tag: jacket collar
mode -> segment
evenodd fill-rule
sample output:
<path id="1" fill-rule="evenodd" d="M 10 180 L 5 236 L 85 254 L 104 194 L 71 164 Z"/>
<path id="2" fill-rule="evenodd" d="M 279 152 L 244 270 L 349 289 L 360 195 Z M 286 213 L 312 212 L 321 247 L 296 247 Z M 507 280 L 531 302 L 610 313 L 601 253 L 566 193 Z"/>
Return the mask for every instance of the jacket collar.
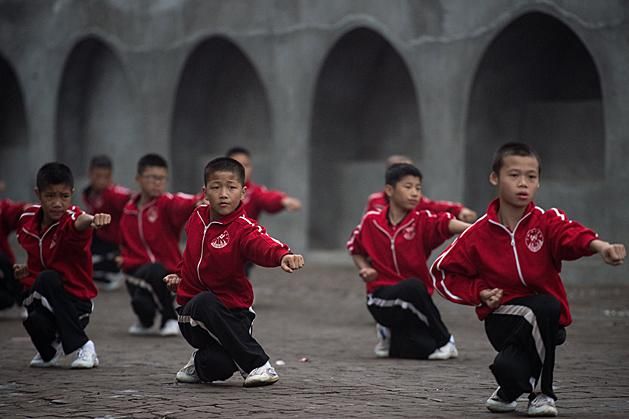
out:
<path id="1" fill-rule="evenodd" d="M 219 220 L 210 221 L 211 209 L 210 205 L 205 205 L 198 207 L 196 211 L 201 215 L 202 219 L 210 223 L 217 223 L 226 225 L 232 222 L 245 214 L 244 208 L 242 202 L 241 202 L 237 208 L 231 213 L 224 217 Z"/>
<path id="2" fill-rule="evenodd" d="M 499 198 L 497 198 L 491 202 L 488 207 L 487 211 L 487 215 L 488 219 L 494 222 L 501 224 L 499 214 L 500 203 Z M 521 219 L 527 216 L 531 212 L 535 209 L 535 202 L 530 202 L 526 208 L 523 214 Z"/>

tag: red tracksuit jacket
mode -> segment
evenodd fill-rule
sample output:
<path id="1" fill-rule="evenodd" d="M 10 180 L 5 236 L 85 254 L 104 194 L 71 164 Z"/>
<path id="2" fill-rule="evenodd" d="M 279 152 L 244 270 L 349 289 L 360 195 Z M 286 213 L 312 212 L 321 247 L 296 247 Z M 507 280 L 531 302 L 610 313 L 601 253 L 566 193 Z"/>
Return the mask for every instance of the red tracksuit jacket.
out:
<path id="1" fill-rule="evenodd" d="M 250 219 L 257 220 L 259 217 L 261 212 L 276 213 L 284 209 L 282 201 L 286 194 L 282 192 L 274 190 L 268 190 L 265 186 L 256 184 L 248 181 L 246 184 L 247 191 L 243 203 L 245 212 Z"/>
<path id="2" fill-rule="evenodd" d="M 573 260 L 593 253 L 589 248 L 590 242 L 598 237 L 594 232 L 571 220 L 561 211 L 555 208 L 545 211 L 531 202 L 512 233 L 500 223 L 498 215 L 499 202 L 496 198 L 489 206 L 487 213 L 462 234 L 436 259 L 431 268 L 434 284 L 441 295 L 455 303 L 475 305 L 478 317 L 482 320 L 493 311 L 480 303 L 479 292 L 484 289 L 500 288 L 504 290 L 503 303 L 519 297 L 541 294 L 550 294 L 561 303 L 560 325 L 566 326 L 572 322 L 565 290 L 559 274 L 562 260 Z"/>
<path id="3" fill-rule="evenodd" d="M 464 207 L 461 203 L 449 201 L 439 201 L 441 200 L 434 201 L 424 196 L 422 196 L 419 203 L 416 208 L 418 210 L 428 210 L 436 213 L 447 212 L 457 217 L 460 212 Z M 365 211 L 366 212 L 385 208 L 388 204 L 388 200 L 384 191 L 376 192 L 369 196 Z"/>
<path id="4" fill-rule="evenodd" d="M 254 220 L 246 216 L 242 204 L 235 211 L 219 221 L 210 221 L 210 206 L 204 205 L 198 207 L 191 215 L 185 227 L 187 239 L 179 274 L 182 279 L 177 290 L 177 302 L 182 305 L 201 292 L 211 290 L 228 309 L 250 308 L 253 302 L 253 291 L 252 286 L 245 273 L 244 266 L 247 261 L 266 267 L 275 267 L 280 265 L 282 257 L 290 252 L 288 246 L 269 236 L 263 227 L 256 224 Z"/>
<path id="5" fill-rule="evenodd" d="M 137 204 L 140 198 L 139 194 L 133 197 L 125 206 L 120 222 L 122 267 L 123 271 L 128 272 L 148 263 L 161 263 L 168 272 L 175 272 L 181 257 L 179 242 L 182 228 L 201 197 L 200 195 L 174 194 L 166 193 L 147 203 L 139 211 Z"/>
<path id="6" fill-rule="evenodd" d="M 8 240 L 8 237 L 11 232 L 17 229 L 20 216 L 24 209 L 24 203 L 14 202 L 8 199 L 0 200 L 0 253 L 5 254 L 11 264 L 15 264 L 15 257 Z"/>
<path id="7" fill-rule="evenodd" d="M 347 247 L 350 253 L 369 257 L 372 266 L 378 273 L 377 279 L 366 283 L 367 293 L 371 293 L 381 286 L 396 285 L 399 281 L 414 277 L 424 281 L 427 290 L 431 296 L 434 291 L 426 263 L 431 251 L 453 235 L 449 231 L 449 224 L 453 217 L 450 213 L 441 213 L 437 214 L 424 210 L 420 211 L 416 210 L 410 211 L 404 219 L 396 226 L 391 226 L 387 218 L 388 206 L 382 210 L 369 212 L 364 215 L 360 224 L 356 227 L 347 243 Z"/>
<path id="8" fill-rule="evenodd" d="M 120 221 L 124 207 L 128 202 L 132 195 L 130 190 L 122 186 L 115 185 L 111 185 L 96 196 L 90 196 L 91 188 L 86 188 L 83 193 L 83 199 L 86 205 L 87 211 L 92 214 L 101 213 L 106 213 L 111 215 L 111 224 L 94 231 L 94 235 L 99 239 L 103 241 L 116 244 L 120 244 Z"/>
<path id="9" fill-rule="evenodd" d="M 36 276 L 44 270 L 54 270 L 62 276 L 65 291 L 78 299 L 92 299 L 98 294 L 92 278 L 92 255 L 90 249 L 92 234 L 92 229 L 88 228 L 84 231 L 80 232 L 75 229 L 74 225 L 76 218 L 84 212 L 77 206 L 71 206 L 58 222 L 54 223 L 44 231 L 41 230 L 41 222 L 43 214 L 41 207 L 37 205 L 26 209 L 20 218 L 18 225 L 17 236 L 18 242 L 26 250 L 27 258 L 28 276 L 20 280 L 24 287 L 29 288 L 34 284 Z"/>

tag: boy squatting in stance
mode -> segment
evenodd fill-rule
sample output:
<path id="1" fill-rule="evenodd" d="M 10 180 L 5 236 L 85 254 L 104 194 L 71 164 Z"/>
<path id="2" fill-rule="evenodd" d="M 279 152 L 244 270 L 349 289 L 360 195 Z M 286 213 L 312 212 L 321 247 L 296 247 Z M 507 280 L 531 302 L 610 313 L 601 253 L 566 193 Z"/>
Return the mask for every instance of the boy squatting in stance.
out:
<path id="1" fill-rule="evenodd" d="M 387 357 L 441 360 L 458 357 L 458 353 L 452 337 L 431 298 L 434 291 L 426 263 L 431 251 L 437 247 L 454 234 L 462 232 L 470 225 L 454 218 L 452 214 L 445 212 L 436 214 L 429 211 L 416 209 L 421 197 L 422 176 L 419 170 L 411 164 L 402 163 L 393 165 L 387 169 L 385 177 L 385 191 L 389 203 L 381 210 L 367 212 L 352 234 L 347 246 L 367 288 L 367 307 L 377 323 L 379 341 L 375 349 L 376 356 Z"/>
<path id="2" fill-rule="evenodd" d="M 24 303 L 29 313 L 23 324 L 38 352 L 29 364 L 33 367 L 46 367 L 55 366 L 63 354 L 70 354 L 78 349 L 77 358 L 71 363 L 72 368 L 93 368 L 99 364 L 93 343 L 84 332 L 93 308 L 92 299 L 98 294 L 92 278 L 92 257 L 90 249 L 93 228 L 99 228 L 110 223 L 110 214 L 89 215 L 76 206 L 71 205 L 74 184 L 71 170 L 64 164 L 53 162 L 41 167 L 37 174 L 35 192 L 40 203 L 25 210 L 20 219 L 17 231 L 18 242 L 27 252 L 27 265 L 15 264 L 15 275 L 29 291 Z"/>
<path id="3" fill-rule="evenodd" d="M 566 337 L 565 329 L 571 322 L 566 292 L 559 275 L 562 260 L 572 260 L 599 252 L 605 262 L 611 265 L 622 264 L 626 254 L 624 246 L 599 240 L 593 231 L 569 219 L 563 211 L 553 208 L 545 211 L 533 202 L 540 183 L 541 162 L 539 156 L 527 144 L 509 143 L 499 148 L 495 155 L 489 182 L 497 187 L 498 198 L 490 203 L 486 214 L 449 246 L 434 262 L 431 269 L 435 286 L 444 297 L 456 303 L 474 305 L 479 319 L 484 320 L 487 337 L 498 353 L 490 368 L 499 386 L 487 401 L 486 406 L 491 412 L 508 412 L 516 410 L 516 400 L 522 393 L 529 393 L 528 416 L 557 416 L 556 396 L 553 390 L 553 375 L 556 345 L 562 344 Z"/>
<path id="4" fill-rule="evenodd" d="M 187 240 L 179 273 L 166 276 L 164 280 L 177 294 L 179 324 L 182 334 L 189 344 L 196 348 L 187 364 L 175 375 L 178 381 L 187 383 L 208 382 L 228 379 L 238 370 L 245 379 L 244 386 L 248 387 L 272 384 L 279 379 L 264 350 L 251 335 L 251 327 L 255 314 L 251 308 L 254 296 L 252 286 L 245 273 L 244 266 L 249 261 L 265 267 L 279 266 L 285 271 L 290 273 L 303 267 L 304 261 L 301 255 L 293 254 L 286 245 L 269 236 L 264 229 L 245 215 L 242 203 L 246 190 L 244 169 L 241 164 L 230 158 L 222 157 L 210 161 L 204 171 L 204 192 L 209 205 L 201 205 L 191 215 L 186 225 Z"/>

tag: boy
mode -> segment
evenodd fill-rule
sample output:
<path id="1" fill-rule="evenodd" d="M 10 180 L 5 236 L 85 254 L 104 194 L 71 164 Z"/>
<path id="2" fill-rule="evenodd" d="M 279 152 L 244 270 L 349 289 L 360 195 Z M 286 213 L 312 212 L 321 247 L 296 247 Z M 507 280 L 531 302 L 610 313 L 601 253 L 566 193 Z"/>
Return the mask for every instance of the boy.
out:
<path id="1" fill-rule="evenodd" d="M 454 341 L 431 298 L 433 289 L 426 263 L 431 251 L 454 234 L 463 232 L 469 225 L 444 212 L 438 214 L 416 209 L 421 197 L 421 172 L 414 166 L 405 162 L 388 167 L 385 177 L 385 189 L 388 205 L 381 210 L 367 212 L 346 245 L 367 289 L 367 307 L 377 323 L 379 341 L 374 351 L 378 357 L 387 357 L 443 360 L 457 357 L 458 353 Z"/>
<path id="2" fill-rule="evenodd" d="M 179 193 L 174 195 L 165 192 L 168 173 L 167 160 L 156 154 L 147 154 L 138 160 L 136 180 L 141 191 L 130 199 L 125 207 L 120 221 L 122 269 L 126 276 L 126 285 L 131 298 L 131 305 L 139 320 L 129 328 L 129 333 L 135 335 L 145 335 L 154 333 L 153 327 L 157 311 L 161 316 L 159 334 L 163 336 L 175 336 L 179 334 L 176 314 L 173 305 L 174 297 L 162 281 L 163 277 L 170 273 L 175 272 L 181 259 L 179 243 L 182 228 L 201 197 Z"/>
<path id="3" fill-rule="evenodd" d="M 273 214 L 281 211 L 285 209 L 290 212 L 301 210 L 301 202 L 296 198 L 287 195 L 283 192 L 267 189 L 265 186 L 256 184 L 251 181 L 251 176 L 253 169 L 250 152 L 246 149 L 242 147 L 234 147 L 227 151 L 227 157 L 232 158 L 242 164 L 245 169 L 245 185 L 247 192 L 243 201 L 243 205 L 247 216 L 255 221 L 259 219 L 260 215 L 263 211 Z"/>
<path id="4" fill-rule="evenodd" d="M 94 270 L 94 280 L 101 285 L 101 289 L 108 291 L 117 289 L 123 283 L 123 276 L 115 259 L 119 256 L 120 234 L 120 220 L 124 207 L 131 197 L 130 189 L 112 183 L 112 161 L 107 155 L 98 155 L 91 159 L 88 172 L 89 186 L 83 190 L 83 199 L 89 213 L 107 213 L 111 215 L 111 222 L 108 226 L 95 231 L 92 242 L 92 250 Z"/>
<path id="5" fill-rule="evenodd" d="M 246 192 L 244 167 L 234 159 L 224 157 L 215 159 L 208 163 L 204 172 L 204 192 L 209 205 L 201 205 L 193 212 L 186 225 L 187 241 L 179 274 L 168 275 L 164 280 L 172 290 L 176 288 L 180 328 L 185 339 L 196 348 L 189 361 L 176 375 L 177 381 L 186 383 L 209 382 L 229 379 L 238 369 L 245 379 L 244 386 L 249 387 L 273 384 L 279 377 L 269 362 L 269 357 L 251 334 L 251 327 L 255 314 L 251 308 L 253 301 L 253 289 L 244 271 L 244 264 L 248 261 L 267 267 L 279 266 L 285 271 L 290 273 L 303 267 L 304 261 L 301 255 L 292 254 L 288 246 L 269 236 L 262 227 L 245 214 L 242 202 Z"/>
<path id="6" fill-rule="evenodd" d="M 566 293 L 559 274 L 562 260 L 572 260 L 599 252 L 606 263 L 613 265 L 621 264 L 626 254 L 623 244 L 610 244 L 598 239 L 594 232 L 571 220 L 561 211 L 555 208 L 545 211 L 534 204 L 534 197 L 540 185 L 541 159 L 526 143 L 508 143 L 496 150 L 489 182 L 497 188 L 498 198 L 489 204 L 488 212 L 446 249 L 433 263 L 431 270 L 435 286 L 444 297 L 456 303 L 474 305 L 479 319 L 484 320 L 487 336 L 498 353 L 490 368 L 499 386 L 486 402 L 486 407 L 493 412 L 508 412 L 516 410 L 516 400 L 522 393 L 529 393 L 528 416 L 557 416 L 553 388 L 553 374 L 555 359 L 555 347 L 566 340 L 565 327 L 572 323 Z"/>
<path id="7" fill-rule="evenodd" d="M 15 313 L 15 309 L 19 310 L 19 316 L 25 318 L 25 314 L 21 306 L 22 300 L 22 292 L 20 282 L 14 277 L 13 266 L 15 263 L 15 257 L 8 240 L 9 234 L 17 228 L 20 216 L 27 204 L 20 202 L 15 202 L 8 199 L 0 199 L 0 315 L 4 316 L 11 316 Z M 4 191 L 4 182 L 0 180 L 0 192 Z"/>
<path id="8" fill-rule="evenodd" d="M 449 201 L 434 201 L 422 195 L 417 206 L 416 210 L 428 210 L 436 213 L 443 212 L 448 212 L 460 220 L 465 222 L 470 223 L 476 220 L 477 216 L 476 212 L 466 207 L 461 203 Z M 365 211 L 366 212 L 384 208 L 387 204 L 387 198 L 384 191 L 374 193 L 369 196 Z M 392 155 L 387 158 L 386 163 L 386 168 L 398 163 L 404 163 L 413 164 L 411 159 L 402 155 Z"/>
<path id="9" fill-rule="evenodd" d="M 73 176 L 69 168 L 64 164 L 52 162 L 41 167 L 37 174 L 35 193 L 41 203 L 25 210 L 19 219 L 17 240 L 27 253 L 27 265 L 15 264 L 15 275 L 29 291 L 24 303 L 28 311 L 28 316 L 23 324 L 38 352 L 30 363 L 30 367 L 48 367 L 55 366 L 63 354 L 70 354 L 78 349 L 76 358 L 72 363 L 72 368 L 91 368 L 99 365 L 93 342 L 87 336 L 84 331 L 93 308 L 92 300 L 98 293 L 92 279 L 92 268 L 90 246 L 92 231 L 108 224 L 111 217 L 107 214 L 89 215 L 71 203 L 74 186 Z"/>

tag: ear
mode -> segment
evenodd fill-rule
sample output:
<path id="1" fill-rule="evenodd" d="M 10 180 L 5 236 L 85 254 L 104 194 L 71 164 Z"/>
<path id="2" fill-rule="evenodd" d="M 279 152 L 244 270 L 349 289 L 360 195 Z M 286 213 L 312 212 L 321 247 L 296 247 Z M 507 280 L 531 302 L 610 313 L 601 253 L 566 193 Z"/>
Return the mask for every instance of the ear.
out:
<path id="1" fill-rule="evenodd" d="M 384 191 L 386 195 L 386 196 L 390 198 L 392 196 L 394 189 L 395 188 L 391 185 L 387 184 L 386 183 Z"/>
<path id="2" fill-rule="evenodd" d="M 35 194 L 39 201 L 41 201 L 41 197 L 39 189 L 36 186 L 33 190 Z"/>
<path id="3" fill-rule="evenodd" d="M 493 171 L 492 171 L 489 176 L 489 181 L 492 186 L 497 186 L 498 184 L 498 175 Z"/>
<path id="4" fill-rule="evenodd" d="M 241 194 L 241 198 L 240 199 L 241 201 L 244 200 L 245 197 L 247 192 L 247 187 L 245 186 L 243 186 Z"/>

